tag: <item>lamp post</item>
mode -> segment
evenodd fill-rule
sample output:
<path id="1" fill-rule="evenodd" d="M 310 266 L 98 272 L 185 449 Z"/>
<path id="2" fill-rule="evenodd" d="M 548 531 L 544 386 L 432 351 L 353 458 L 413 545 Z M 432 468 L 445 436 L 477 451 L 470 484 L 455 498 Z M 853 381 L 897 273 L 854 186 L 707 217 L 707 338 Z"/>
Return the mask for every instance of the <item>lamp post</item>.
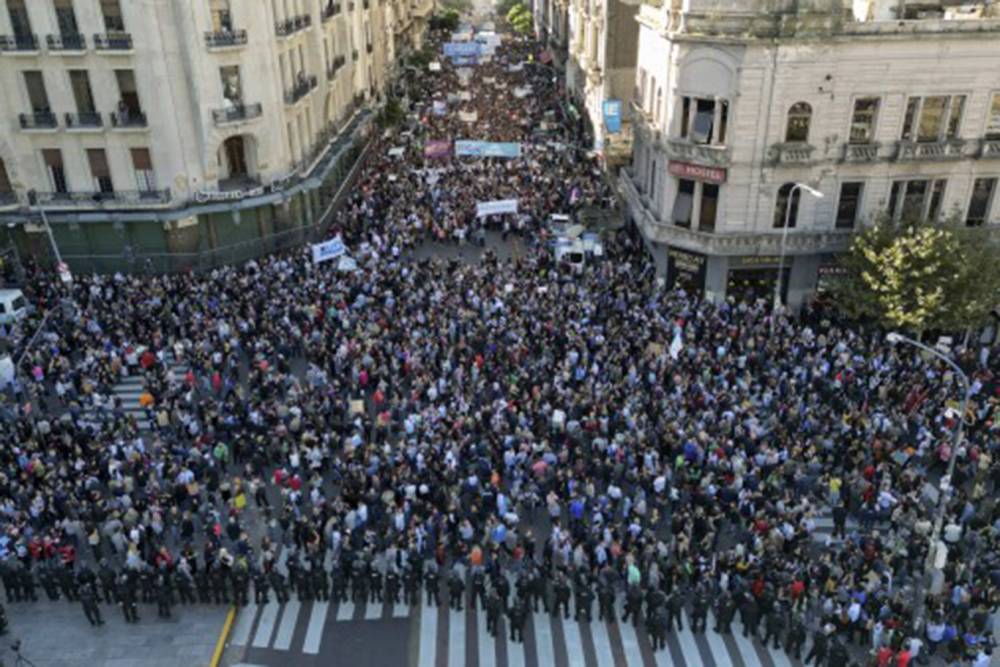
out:
<path id="1" fill-rule="evenodd" d="M 793 202 L 795 201 L 795 194 L 796 190 L 803 190 L 818 199 L 824 198 L 823 193 L 812 187 L 804 183 L 796 182 L 789 191 L 786 206 L 784 225 L 782 230 L 780 256 L 777 276 L 773 300 L 773 311 L 777 311 L 781 304 L 781 295 L 783 284 L 783 272 L 785 260 L 787 239 Z M 772 314 L 772 322 L 771 327 L 773 332 L 775 314 Z"/>
<path id="2" fill-rule="evenodd" d="M 915 590 L 919 597 L 916 601 L 915 629 L 919 629 L 923 622 L 926 611 L 925 599 L 928 582 L 933 572 L 937 549 L 941 536 L 946 508 L 945 497 L 951 490 L 951 482 L 963 436 L 964 421 L 966 416 L 971 393 L 969 378 L 956 363 L 940 351 L 918 341 L 895 332 L 891 332 L 886 335 L 886 341 L 893 345 L 904 343 L 917 348 L 932 355 L 950 367 L 959 376 L 964 388 L 964 393 L 959 414 L 957 418 L 952 437 L 953 445 L 946 472 L 939 485 L 939 492 L 936 503 L 933 528 L 930 537 L 930 543 L 924 566 L 923 576 Z"/>

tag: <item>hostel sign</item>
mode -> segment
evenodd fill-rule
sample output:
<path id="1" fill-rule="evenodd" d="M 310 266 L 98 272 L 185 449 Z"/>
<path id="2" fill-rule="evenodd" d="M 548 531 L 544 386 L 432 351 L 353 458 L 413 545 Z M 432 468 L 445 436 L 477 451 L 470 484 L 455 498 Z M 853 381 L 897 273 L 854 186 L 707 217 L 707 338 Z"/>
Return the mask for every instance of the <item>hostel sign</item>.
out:
<path id="1" fill-rule="evenodd" d="M 669 161 L 668 168 L 669 173 L 680 178 L 688 179 L 706 182 L 714 184 L 723 184 L 726 180 L 726 169 L 722 168 L 710 167 L 685 162 Z"/>

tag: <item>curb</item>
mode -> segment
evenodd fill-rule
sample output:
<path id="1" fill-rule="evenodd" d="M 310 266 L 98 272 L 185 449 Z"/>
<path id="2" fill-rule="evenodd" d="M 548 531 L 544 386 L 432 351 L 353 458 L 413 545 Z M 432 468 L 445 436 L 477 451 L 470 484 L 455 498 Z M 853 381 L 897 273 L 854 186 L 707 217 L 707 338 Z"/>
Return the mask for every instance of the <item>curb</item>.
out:
<path id="1" fill-rule="evenodd" d="M 235 618 L 237 608 L 234 605 L 229 611 L 218 639 L 210 662 L 208 667 L 217 667 L 220 663 L 224 650 L 227 641 Z"/>

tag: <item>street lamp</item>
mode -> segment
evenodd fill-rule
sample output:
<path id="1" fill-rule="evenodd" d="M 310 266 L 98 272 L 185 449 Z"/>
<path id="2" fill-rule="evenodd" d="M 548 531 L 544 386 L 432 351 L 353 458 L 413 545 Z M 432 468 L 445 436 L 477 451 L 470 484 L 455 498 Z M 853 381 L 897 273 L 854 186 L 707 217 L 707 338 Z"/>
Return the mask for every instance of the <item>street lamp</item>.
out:
<path id="1" fill-rule="evenodd" d="M 964 422 L 971 394 L 970 381 L 965 372 L 950 358 L 934 348 L 896 332 L 891 332 L 886 335 L 886 341 L 892 345 L 903 343 L 913 346 L 936 357 L 950 367 L 960 378 L 964 388 L 964 393 L 960 411 L 953 434 L 953 446 L 945 476 L 941 479 L 936 503 L 934 523 L 930 538 L 930 543 L 925 563 L 923 576 L 916 592 L 919 597 L 916 602 L 917 615 L 915 619 L 915 629 L 923 623 L 926 608 L 925 601 L 927 584 L 932 575 L 936 558 L 937 545 L 940 541 L 946 507 L 945 496 L 951 489 L 951 481 L 963 436 Z"/>
<path id="2" fill-rule="evenodd" d="M 786 246 L 791 214 L 792 206 L 795 199 L 795 190 L 802 190 L 818 199 L 824 198 L 823 193 L 812 187 L 804 183 L 796 182 L 789 191 L 786 204 L 785 219 L 782 233 L 779 265 L 773 300 L 773 310 L 775 313 L 781 304 L 781 295 L 783 284 L 783 273 L 786 251 Z M 772 329 L 775 315 L 772 315 Z"/>

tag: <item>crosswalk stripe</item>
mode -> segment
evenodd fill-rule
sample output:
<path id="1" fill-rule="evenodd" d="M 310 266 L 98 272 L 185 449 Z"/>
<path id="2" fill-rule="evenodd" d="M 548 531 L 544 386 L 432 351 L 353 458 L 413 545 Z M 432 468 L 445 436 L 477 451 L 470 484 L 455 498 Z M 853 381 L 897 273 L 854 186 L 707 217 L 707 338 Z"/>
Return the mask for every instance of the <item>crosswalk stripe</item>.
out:
<path id="1" fill-rule="evenodd" d="M 526 663 L 526 641 L 516 642 L 507 641 L 507 653 L 508 667 L 525 667 Z M 526 629 L 522 631 L 522 639 L 526 639 Z"/>
<path id="2" fill-rule="evenodd" d="M 551 618 L 548 613 L 542 612 L 543 613 L 533 614 L 536 642 L 536 650 L 537 660 L 539 667 L 549 667 L 555 664 L 555 659 Z"/>
<path id="3" fill-rule="evenodd" d="M 448 663 L 449 667 L 464 667 L 466 662 L 465 650 L 466 618 L 467 609 L 460 611 L 449 608 L 448 657 Z"/>
<path id="4" fill-rule="evenodd" d="M 392 604 L 391 615 L 392 618 L 405 618 L 410 615 L 409 610 L 409 606 L 403 602 L 401 602 Z"/>
<path id="5" fill-rule="evenodd" d="M 258 608 L 258 604 L 250 604 L 240 610 L 237 622 L 233 629 L 231 637 L 231 644 L 241 646 L 245 646 L 248 642 L 255 618 L 257 614 Z"/>
<path id="6" fill-rule="evenodd" d="M 312 608 L 303 647 L 303 653 L 310 654 L 318 654 L 321 642 L 322 634 L 329 608 L 329 602 L 315 602 Z"/>
<path id="7" fill-rule="evenodd" d="M 734 662 L 729 655 L 729 651 L 723 636 L 710 630 L 705 636 L 708 645 L 715 658 L 715 662 L 720 665 L 725 665 Z M 717 621 L 713 613 L 709 613 L 708 619 L 709 629 L 716 627 Z"/>
<path id="8" fill-rule="evenodd" d="M 601 667 L 605 665 L 614 666 L 614 659 L 611 645 L 611 641 L 606 622 L 600 621 L 595 621 L 590 624 L 590 629 L 595 649 L 597 664 Z"/>
<path id="9" fill-rule="evenodd" d="M 636 629 L 633 623 L 629 622 L 623 622 L 619 624 L 626 662 L 629 667 L 644 665 L 638 640 Z"/>
<path id="10" fill-rule="evenodd" d="M 479 667 L 486 667 L 495 663 L 495 645 L 494 638 L 487 632 L 485 614 L 481 620 L 477 613 L 476 624 L 476 639 L 478 655 L 478 661 Z"/>
<path id="11" fill-rule="evenodd" d="M 768 652 L 771 658 L 774 663 L 775 667 L 793 667 L 790 659 L 782 649 L 776 650 L 768 650 Z"/>
<path id="12" fill-rule="evenodd" d="M 583 642 L 580 625 L 576 620 L 564 620 L 562 625 L 565 637 L 565 641 L 568 661 L 570 666 L 584 665 L 585 661 L 583 649 Z"/>
<path id="13" fill-rule="evenodd" d="M 355 610 L 355 604 L 351 602 L 340 603 L 337 610 L 336 619 L 338 622 L 351 620 L 353 618 Z"/>
<path id="14" fill-rule="evenodd" d="M 695 640 L 695 637 L 690 627 L 690 623 L 686 623 L 683 631 L 677 632 L 677 637 L 685 663 L 693 665 L 700 665 L 702 662 L 701 656 Z"/>
<path id="15" fill-rule="evenodd" d="M 293 635 L 300 610 L 301 604 L 297 599 L 292 598 L 285 605 L 281 617 L 281 619 L 273 646 L 274 650 L 286 650 L 290 647 Z"/>
<path id="16" fill-rule="evenodd" d="M 382 615 L 384 604 L 370 603 L 365 604 L 364 617 L 365 620 L 374 620 L 382 617 Z"/>
<path id="17" fill-rule="evenodd" d="M 421 607 L 420 620 L 418 667 L 435 667 L 436 643 L 437 645 L 438 612 L 437 608 L 425 605 Z"/>
<path id="18" fill-rule="evenodd" d="M 271 637 L 280 607 L 279 603 L 273 602 L 269 602 L 264 606 L 252 646 L 256 648 L 266 648 L 270 643 Z"/>
<path id="19" fill-rule="evenodd" d="M 762 664 L 750 639 L 743 637 L 742 632 L 737 632 L 733 631 L 733 637 L 743 660 L 747 667 L 762 667 Z"/>

